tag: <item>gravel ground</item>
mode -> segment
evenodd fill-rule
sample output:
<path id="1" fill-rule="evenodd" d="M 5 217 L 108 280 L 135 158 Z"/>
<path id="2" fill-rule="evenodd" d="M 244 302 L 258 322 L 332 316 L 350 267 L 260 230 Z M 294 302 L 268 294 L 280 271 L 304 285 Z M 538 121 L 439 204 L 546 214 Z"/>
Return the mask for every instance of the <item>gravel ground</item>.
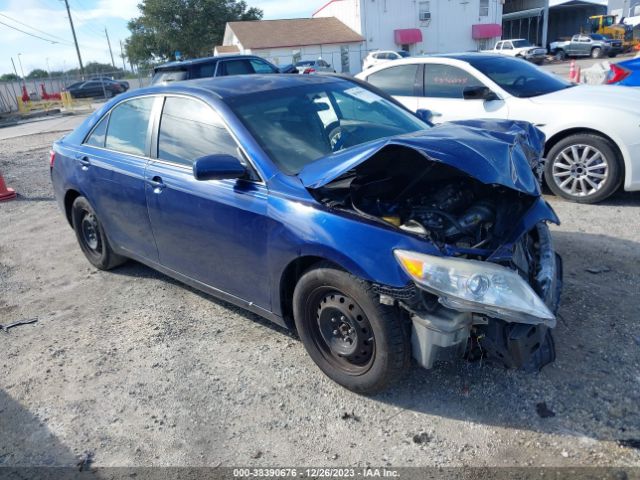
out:
<path id="1" fill-rule="evenodd" d="M 430 372 L 414 366 L 403 383 L 385 393 L 372 397 L 357 396 L 331 382 L 316 368 L 295 336 L 253 315 L 191 289 L 134 262 L 108 273 L 93 269 L 78 250 L 74 235 L 53 200 L 47 164 L 50 144 L 60 133 L 47 133 L 0 140 L 0 171 L 21 196 L 16 202 L 0 203 L 0 324 L 35 317 L 39 322 L 0 333 L 0 465 L 74 465 L 85 450 L 93 453 L 96 466 L 230 466 L 366 466 L 569 466 L 640 466 L 640 449 L 629 440 L 640 440 L 640 334 L 637 315 L 640 310 L 640 194 L 621 194 L 599 206 L 576 205 L 549 198 L 564 223 L 552 231 L 565 263 L 565 290 L 556 335 L 557 361 L 539 374 L 526 374 L 475 363 L 442 364 Z M 543 409 L 541 402 L 555 415 L 542 418 Z"/>

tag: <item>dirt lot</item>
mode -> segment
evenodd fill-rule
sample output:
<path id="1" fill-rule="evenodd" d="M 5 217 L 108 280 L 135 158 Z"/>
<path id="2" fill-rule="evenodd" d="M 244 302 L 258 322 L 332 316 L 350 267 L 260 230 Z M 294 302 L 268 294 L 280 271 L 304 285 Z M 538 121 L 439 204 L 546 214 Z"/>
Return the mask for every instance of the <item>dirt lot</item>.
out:
<path id="1" fill-rule="evenodd" d="M 248 313 L 197 292 L 134 262 L 109 273 L 93 270 L 81 254 L 73 234 L 54 202 L 48 176 L 48 148 L 59 133 L 24 136 L 0 141 L 0 171 L 21 196 L 17 201 L 0 204 L 0 324 L 35 317 L 39 322 L 0 333 L 0 465 L 73 465 L 84 451 L 95 452 L 95 466 L 171 465 L 310 466 L 537 465 L 595 465 L 640 466 L 640 449 L 628 440 L 640 440 L 640 194 L 621 194 L 600 206 L 581 206 L 549 198 L 564 223 L 553 228 L 556 244 L 565 261 L 565 286 L 561 315 L 556 333 L 557 362 L 536 375 L 525 374 L 474 363 L 445 364 L 430 372 L 414 366 L 404 383 L 373 398 L 359 397 L 332 383 L 319 372 L 295 337 Z M 542 418 L 535 407 L 542 401 L 556 415 Z"/>

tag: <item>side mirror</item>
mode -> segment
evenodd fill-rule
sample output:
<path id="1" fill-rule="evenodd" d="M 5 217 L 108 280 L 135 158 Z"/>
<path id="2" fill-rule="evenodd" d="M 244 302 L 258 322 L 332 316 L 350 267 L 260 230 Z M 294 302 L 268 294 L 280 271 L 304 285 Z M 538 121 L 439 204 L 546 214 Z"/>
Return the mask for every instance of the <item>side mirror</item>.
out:
<path id="1" fill-rule="evenodd" d="M 426 109 L 418 109 L 415 114 L 419 119 L 428 124 L 432 126 L 433 126 L 433 121 L 434 115 L 433 111 Z"/>
<path id="2" fill-rule="evenodd" d="M 243 177 L 247 172 L 246 168 L 235 156 L 224 154 L 208 155 L 197 159 L 193 165 L 193 174 L 196 180 L 204 181 L 211 180 L 237 179 Z"/>
<path id="3" fill-rule="evenodd" d="M 483 100 L 488 101 L 495 100 L 499 100 L 498 96 L 486 86 L 472 86 L 470 87 L 465 87 L 463 91 L 463 98 L 466 100 Z"/>

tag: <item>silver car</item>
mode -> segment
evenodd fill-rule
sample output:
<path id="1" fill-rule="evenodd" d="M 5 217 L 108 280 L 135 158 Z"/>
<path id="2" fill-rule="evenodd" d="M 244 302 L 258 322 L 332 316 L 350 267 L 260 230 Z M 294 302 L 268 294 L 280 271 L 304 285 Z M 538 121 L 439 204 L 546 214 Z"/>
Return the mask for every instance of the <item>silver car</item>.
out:
<path id="1" fill-rule="evenodd" d="M 336 73 L 336 71 L 328 62 L 320 58 L 316 60 L 310 60 L 300 61 L 295 64 L 299 74 L 307 74 L 330 73 Z"/>

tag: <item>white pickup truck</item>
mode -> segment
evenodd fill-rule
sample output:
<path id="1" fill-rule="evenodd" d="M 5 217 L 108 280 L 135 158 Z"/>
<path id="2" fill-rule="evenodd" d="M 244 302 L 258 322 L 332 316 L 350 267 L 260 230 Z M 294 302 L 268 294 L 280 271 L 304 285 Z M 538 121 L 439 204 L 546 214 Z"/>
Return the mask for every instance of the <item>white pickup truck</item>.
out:
<path id="1" fill-rule="evenodd" d="M 484 52 L 498 53 L 504 55 L 523 58 L 539 65 L 543 63 L 546 57 L 547 51 L 545 48 L 533 45 L 527 39 L 509 39 L 507 40 L 502 40 L 497 42 L 493 49 L 489 50 L 484 50 Z"/>

